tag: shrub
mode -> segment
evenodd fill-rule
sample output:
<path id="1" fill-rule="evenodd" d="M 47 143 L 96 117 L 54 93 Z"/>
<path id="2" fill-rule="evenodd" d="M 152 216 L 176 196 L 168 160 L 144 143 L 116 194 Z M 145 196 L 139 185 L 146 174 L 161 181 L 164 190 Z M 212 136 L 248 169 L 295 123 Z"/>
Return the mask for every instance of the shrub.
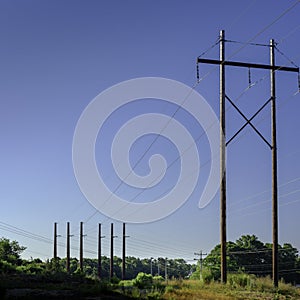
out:
<path id="1" fill-rule="evenodd" d="M 124 287 L 132 287 L 133 285 L 133 281 L 131 280 L 122 280 L 119 282 L 119 286 Z"/>
<path id="2" fill-rule="evenodd" d="M 235 287 L 247 287 L 250 282 L 250 278 L 248 274 L 243 273 L 239 273 L 237 274 L 230 274 L 228 277 L 228 282 L 230 286 Z"/>
<path id="3" fill-rule="evenodd" d="M 207 284 L 211 283 L 214 279 L 213 273 L 208 269 L 204 269 L 202 273 L 202 278 L 203 282 Z"/>
<path id="4" fill-rule="evenodd" d="M 147 274 L 142 272 L 141 271 L 133 281 L 134 286 L 138 287 L 139 289 L 143 289 L 152 287 L 153 281 L 153 276 L 151 274 Z"/>
<path id="5" fill-rule="evenodd" d="M 153 286 L 157 289 L 161 289 L 163 286 L 163 284 L 162 284 L 164 280 L 165 279 L 161 276 L 154 276 L 153 279 Z"/>
<path id="6" fill-rule="evenodd" d="M 15 266 L 11 263 L 4 260 L 5 261 L 0 261 L 0 273 L 4 274 L 8 274 L 15 273 L 16 271 L 16 266 Z"/>

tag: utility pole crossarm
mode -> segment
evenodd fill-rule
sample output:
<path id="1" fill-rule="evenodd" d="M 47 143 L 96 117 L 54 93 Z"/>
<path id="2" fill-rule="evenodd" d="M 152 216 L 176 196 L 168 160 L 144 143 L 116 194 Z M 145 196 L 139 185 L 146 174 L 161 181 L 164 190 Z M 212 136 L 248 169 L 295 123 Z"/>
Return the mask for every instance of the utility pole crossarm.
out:
<path id="1" fill-rule="evenodd" d="M 278 71 L 284 71 L 295 72 L 299 73 L 299 67 L 275 66 L 262 64 L 250 63 L 239 62 L 231 61 L 223 61 L 211 59 L 197 58 L 197 63 L 204 63 L 208 64 L 221 65 L 221 64 L 231 66 L 242 67 L 251 68 L 264 69 Z"/>

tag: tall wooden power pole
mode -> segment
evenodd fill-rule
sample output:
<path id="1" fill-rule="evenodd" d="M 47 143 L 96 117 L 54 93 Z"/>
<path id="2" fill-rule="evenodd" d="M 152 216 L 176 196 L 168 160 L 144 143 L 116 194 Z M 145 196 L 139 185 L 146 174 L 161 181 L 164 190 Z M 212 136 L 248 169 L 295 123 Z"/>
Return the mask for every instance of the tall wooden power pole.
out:
<path id="1" fill-rule="evenodd" d="M 114 270 L 113 271 L 114 267 L 114 238 L 118 237 L 116 236 L 114 236 L 113 227 L 113 223 L 111 223 L 111 241 L 110 258 L 110 279 L 112 279 L 113 278 Z"/>
<path id="2" fill-rule="evenodd" d="M 110 248 L 111 246 L 110 253 L 110 279 L 112 279 L 113 275 L 113 257 L 114 253 L 113 248 L 113 241 L 114 237 L 113 232 L 113 223 L 111 223 L 111 243 Z"/>
<path id="3" fill-rule="evenodd" d="M 220 60 L 206 59 L 198 57 L 197 63 L 203 63 L 219 65 L 220 67 L 220 132 L 220 164 L 221 176 L 220 199 L 220 215 L 221 249 L 221 281 L 225 284 L 227 277 L 226 254 L 226 171 L 225 154 L 226 146 L 249 124 L 256 133 L 257 133 L 272 151 L 272 232 L 273 238 L 272 261 L 273 286 L 278 287 L 278 196 L 277 173 L 277 150 L 276 127 L 276 105 L 275 82 L 275 72 L 278 71 L 297 72 L 299 74 L 299 67 L 275 66 L 275 44 L 274 39 L 270 41 L 270 65 L 230 61 L 225 60 L 225 34 L 223 30 L 220 33 Z M 270 70 L 271 76 L 271 96 L 257 111 L 251 118 L 247 118 L 225 92 L 225 66 L 230 66 Z M 225 119 L 225 102 L 226 98 L 230 103 L 247 122 L 226 142 Z M 271 119 L 272 141 L 270 144 L 253 124 L 252 121 L 263 109 L 263 108 L 271 102 Z"/>
<path id="4" fill-rule="evenodd" d="M 100 280 L 102 276 L 101 272 L 102 274 L 102 254 L 101 243 L 101 239 L 105 237 L 106 236 L 102 236 L 101 231 L 101 225 L 99 222 L 98 227 L 98 277 Z"/>
<path id="5" fill-rule="evenodd" d="M 271 111 L 272 117 L 271 121 L 272 133 L 272 220 L 273 236 L 272 259 L 272 268 L 273 282 L 275 287 L 278 287 L 278 197 L 277 174 L 277 144 L 276 121 L 276 102 L 275 79 L 275 70 L 271 69 L 270 73 L 271 95 Z M 275 55 L 274 51 L 275 49 L 275 45 L 274 40 L 270 40 L 270 63 L 271 67 L 275 67 Z"/>
<path id="6" fill-rule="evenodd" d="M 225 156 L 226 152 L 226 148 L 225 113 L 225 67 L 224 63 L 225 59 L 225 33 L 223 29 L 220 33 L 220 174 L 221 178 L 220 195 L 220 229 L 221 251 L 221 282 L 226 284 L 227 278 L 227 274 L 226 251 L 226 239 L 227 241 L 226 232 L 227 232 L 226 227 L 226 160 Z"/>
<path id="7" fill-rule="evenodd" d="M 130 237 L 128 236 L 126 236 L 126 231 L 125 227 L 126 225 L 127 224 L 123 223 L 123 234 L 122 238 L 123 236 L 122 251 L 122 280 L 125 280 L 126 274 L 126 245 L 125 247 L 126 242 L 126 238 Z"/>
<path id="8" fill-rule="evenodd" d="M 87 236 L 83 234 L 83 222 L 80 222 L 80 270 L 83 271 L 83 240 L 84 236 Z"/>
<path id="9" fill-rule="evenodd" d="M 167 256 L 165 259 L 165 281 L 168 281 L 168 277 L 167 268 Z"/>
<path id="10" fill-rule="evenodd" d="M 70 236 L 71 238 L 70 231 L 70 224 L 71 223 L 67 222 L 67 250 L 66 265 L 66 269 L 69 274 L 70 271 Z"/>
<path id="11" fill-rule="evenodd" d="M 57 224 L 55 221 L 54 226 L 54 251 L 53 255 L 54 254 L 53 256 L 55 260 L 57 257 Z"/>

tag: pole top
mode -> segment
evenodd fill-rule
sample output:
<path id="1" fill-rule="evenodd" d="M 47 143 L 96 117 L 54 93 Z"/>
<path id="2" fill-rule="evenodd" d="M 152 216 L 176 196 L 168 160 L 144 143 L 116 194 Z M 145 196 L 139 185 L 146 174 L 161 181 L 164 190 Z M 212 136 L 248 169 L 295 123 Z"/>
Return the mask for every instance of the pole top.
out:
<path id="1" fill-rule="evenodd" d="M 220 40 L 223 40 L 225 37 L 225 30 L 220 30 Z"/>
<path id="2" fill-rule="evenodd" d="M 270 46 L 275 46 L 276 44 L 274 39 L 270 39 Z"/>

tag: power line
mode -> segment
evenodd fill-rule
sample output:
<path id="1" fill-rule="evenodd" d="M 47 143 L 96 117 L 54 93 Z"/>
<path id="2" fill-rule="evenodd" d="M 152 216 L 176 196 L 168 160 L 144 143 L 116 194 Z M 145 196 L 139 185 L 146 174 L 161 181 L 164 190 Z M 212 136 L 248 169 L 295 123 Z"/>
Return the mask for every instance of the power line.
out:
<path id="1" fill-rule="evenodd" d="M 182 102 L 171 116 L 169 120 L 162 129 L 159 134 L 158 134 L 150 145 L 144 152 L 140 158 L 133 167 L 125 178 L 125 179 L 132 174 L 133 171 L 137 165 L 143 158 L 163 132 L 167 127 L 176 114 L 181 108 L 184 103 L 198 84 L 206 77 L 207 77 L 210 72 L 209 72 L 201 78 L 199 78 L 198 82 L 192 87 L 190 93 L 186 96 Z M 288 8 L 273 21 L 258 32 L 255 36 L 250 39 L 240 48 L 231 55 L 232 58 L 235 55 L 251 42 L 269 28 L 285 15 L 297 5 L 300 1 L 300 0 L 298 0 L 298 1 Z M 119 189 L 122 184 L 124 184 L 124 180 L 121 180 L 120 184 L 112 191 L 109 197 L 105 201 L 105 203 L 110 199 L 115 192 Z M 90 216 L 85 222 L 88 222 L 92 217 L 98 213 L 98 211 L 97 211 Z M 214 44 L 213 47 L 215 46 Z"/>

